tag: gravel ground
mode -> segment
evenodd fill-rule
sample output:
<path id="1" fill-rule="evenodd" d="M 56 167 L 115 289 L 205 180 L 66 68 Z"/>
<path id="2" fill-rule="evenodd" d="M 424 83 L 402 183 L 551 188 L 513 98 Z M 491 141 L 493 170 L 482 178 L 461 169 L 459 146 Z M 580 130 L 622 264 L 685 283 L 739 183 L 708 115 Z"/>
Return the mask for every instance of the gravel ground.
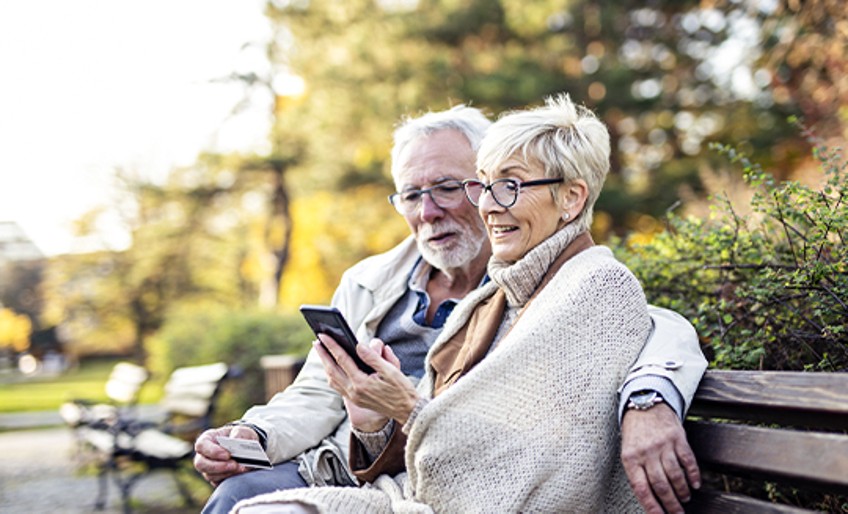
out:
<path id="1" fill-rule="evenodd" d="M 72 434 L 67 427 L 33 430 L 19 430 L 0 433 L 0 510 L 2 514 L 56 513 L 75 514 L 95 512 L 93 508 L 98 489 L 98 482 L 95 473 L 82 471 L 74 459 L 75 449 Z M 140 479 L 132 489 L 133 513 L 154 513 L 185 514 L 199 512 L 201 506 L 185 507 L 170 473 L 166 471 L 157 471 Z M 119 491 L 110 479 L 107 507 L 99 513 L 117 514 L 122 512 Z M 209 492 L 200 487 L 201 494 Z"/>

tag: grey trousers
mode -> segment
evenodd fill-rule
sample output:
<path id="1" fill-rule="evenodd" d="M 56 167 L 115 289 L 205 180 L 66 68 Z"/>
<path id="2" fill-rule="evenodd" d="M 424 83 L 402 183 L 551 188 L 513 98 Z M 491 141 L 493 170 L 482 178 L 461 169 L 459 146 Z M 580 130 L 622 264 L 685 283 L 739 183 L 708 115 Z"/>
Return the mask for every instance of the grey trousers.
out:
<path id="1" fill-rule="evenodd" d="M 215 489 L 201 512 L 205 514 L 227 514 L 238 501 L 261 494 L 282 490 L 304 487 L 308 486 L 298 472 L 298 462 L 289 461 L 274 466 L 272 470 L 259 469 L 231 477 L 225 480 Z"/>

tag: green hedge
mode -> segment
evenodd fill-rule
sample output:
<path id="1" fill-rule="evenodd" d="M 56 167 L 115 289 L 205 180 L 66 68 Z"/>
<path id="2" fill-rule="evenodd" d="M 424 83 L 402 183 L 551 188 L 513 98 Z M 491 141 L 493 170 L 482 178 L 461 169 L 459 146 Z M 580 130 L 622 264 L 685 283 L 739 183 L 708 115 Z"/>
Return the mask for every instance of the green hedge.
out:
<path id="1" fill-rule="evenodd" d="M 734 163 L 742 166 L 745 181 L 754 191 L 750 214 L 745 215 L 727 199 L 716 195 L 712 202 L 713 214 L 709 220 L 669 217 L 669 228 L 647 244 L 617 247 L 617 254 L 641 280 L 650 302 L 676 310 L 692 321 L 715 368 L 848 371 L 848 255 L 845 244 L 848 233 L 848 182 L 845 175 L 847 165 L 840 151 L 827 148 L 807 132 L 825 179 L 821 188 L 812 188 L 793 181 L 777 183 L 774 178 L 734 149 L 719 145 L 713 147 Z"/>
<path id="2" fill-rule="evenodd" d="M 300 315 L 283 315 L 267 311 L 235 311 L 217 307 L 190 307 L 181 309 L 170 316 L 157 335 L 147 342 L 148 364 L 151 370 L 158 375 L 166 376 L 179 367 L 223 361 L 239 372 L 240 376 L 226 382 L 218 407 L 217 418 L 223 421 L 239 418 L 244 411 L 252 405 L 265 402 L 263 371 L 259 361 L 263 355 L 286 354 L 306 355 L 313 336 Z"/>

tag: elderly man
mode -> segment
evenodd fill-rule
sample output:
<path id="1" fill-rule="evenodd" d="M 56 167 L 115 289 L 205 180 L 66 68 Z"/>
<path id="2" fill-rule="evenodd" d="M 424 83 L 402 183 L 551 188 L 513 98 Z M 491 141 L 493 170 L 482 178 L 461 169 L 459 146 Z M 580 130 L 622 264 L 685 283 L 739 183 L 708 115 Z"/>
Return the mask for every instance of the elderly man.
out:
<path id="1" fill-rule="evenodd" d="M 490 122 L 479 110 L 459 105 L 452 109 L 407 120 L 395 131 L 391 170 L 398 192 L 389 198 L 408 224 L 413 235 L 388 252 L 361 261 L 345 273 L 332 301 L 344 314 L 361 342 L 377 337 L 391 346 L 407 376 L 422 376 L 424 357 L 456 303 L 486 280 L 486 265 L 491 253 L 482 221 L 474 207 L 465 200 L 460 181 L 475 177 L 475 152 Z M 203 433 L 196 442 L 195 466 L 216 488 L 203 513 L 227 512 L 238 500 L 274 490 L 308 486 L 357 485 L 348 465 L 349 424 L 341 397 L 329 386 L 321 362 L 313 350 L 295 382 L 265 405 L 250 408 L 241 420 Z M 680 422 L 706 366 L 692 326 L 675 313 L 655 308 L 650 311 L 655 329 L 621 389 L 622 437 L 622 459 L 637 497 L 648 512 L 680 512 L 691 487 L 699 487 L 700 475 Z M 216 440 L 219 435 L 260 440 L 276 467 L 272 470 L 249 470 L 233 461 Z"/>

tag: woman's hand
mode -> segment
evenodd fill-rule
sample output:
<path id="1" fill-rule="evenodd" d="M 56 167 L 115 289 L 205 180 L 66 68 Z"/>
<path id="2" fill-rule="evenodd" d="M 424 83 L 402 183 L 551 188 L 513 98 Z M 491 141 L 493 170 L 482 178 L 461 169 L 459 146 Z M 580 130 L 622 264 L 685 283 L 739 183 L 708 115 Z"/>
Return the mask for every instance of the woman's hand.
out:
<path id="1" fill-rule="evenodd" d="M 363 431 L 378 431 L 390 417 L 402 425 L 406 422 L 419 397 L 412 383 L 401 371 L 399 361 L 390 348 L 378 339 L 374 339 L 368 344 L 357 344 L 357 354 L 376 371 L 370 375 L 360 371 L 351 357 L 328 335 L 320 334 L 320 341 L 313 344 L 324 365 L 331 387 L 344 397 L 348 406 L 354 405 L 360 409 L 348 411 L 354 426 Z M 379 426 L 373 427 L 380 421 Z"/>
<path id="2" fill-rule="evenodd" d="M 383 429 L 388 422 L 390 418 L 370 409 L 360 407 L 344 396 L 343 398 L 345 405 L 352 427 L 362 432 L 377 432 Z"/>

